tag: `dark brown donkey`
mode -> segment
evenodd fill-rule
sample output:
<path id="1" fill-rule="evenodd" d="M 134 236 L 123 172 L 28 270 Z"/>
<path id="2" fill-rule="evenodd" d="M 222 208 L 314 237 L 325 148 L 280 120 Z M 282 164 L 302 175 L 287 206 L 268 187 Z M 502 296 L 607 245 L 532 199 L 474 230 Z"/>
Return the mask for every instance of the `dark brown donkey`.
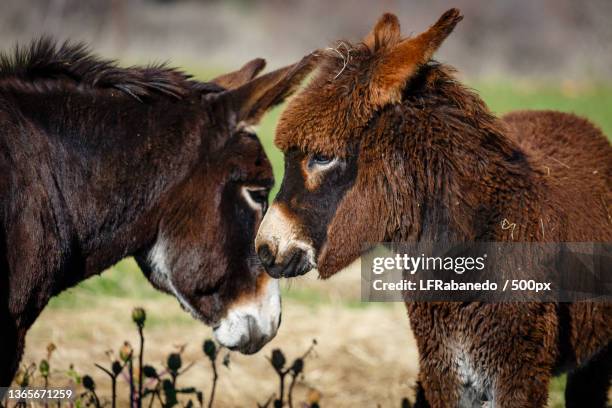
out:
<path id="1" fill-rule="evenodd" d="M 279 194 L 263 220 L 255 243 L 260 257 L 273 276 L 295 276 L 316 267 L 325 279 L 361 256 L 363 244 L 376 242 L 565 241 L 612 241 L 611 199 L 612 149 L 602 132 L 581 117 L 557 112 L 515 112 L 501 119 L 494 116 L 477 95 L 454 80 L 452 68 L 431 61 L 432 55 L 462 18 L 457 10 L 450 10 L 431 28 L 416 37 L 401 39 L 398 18 L 386 13 L 361 44 L 340 43 L 332 49 L 322 51 L 317 76 L 287 105 L 277 129 L 276 144 L 285 153 L 285 174 Z M 546 405 L 550 375 L 569 368 L 566 396 L 568 406 L 605 407 L 611 367 L 612 304 L 501 303 L 410 303 L 407 308 L 420 353 L 418 405 L 435 407 L 482 406 L 484 400 L 497 407 L 541 407 Z M 515 228 L 508 228 L 503 221 L 515 223 Z"/>
<path id="2" fill-rule="evenodd" d="M 253 238 L 267 205 L 268 192 L 273 184 L 272 170 L 259 141 L 249 126 L 255 124 L 267 109 L 283 100 L 310 69 L 308 59 L 256 78 L 266 62 L 257 58 L 238 71 L 205 83 L 196 82 L 180 71 L 162 67 L 122 68 L 93 56 L 81 45 L 58 45 L 45 39 L 0 58 L 0 386 L 9 384 L 20 360 L 27 331 L 52 296 L 101 271 L 128 255 L 134 255 L 152 285 L 177 297 L 182 307 L 214 329 L 220 343 L 247 353 L 255 352 L 275 335 L 280 319 L 280 301 L 277 281 L 267 277 L 254 252 Z"/>

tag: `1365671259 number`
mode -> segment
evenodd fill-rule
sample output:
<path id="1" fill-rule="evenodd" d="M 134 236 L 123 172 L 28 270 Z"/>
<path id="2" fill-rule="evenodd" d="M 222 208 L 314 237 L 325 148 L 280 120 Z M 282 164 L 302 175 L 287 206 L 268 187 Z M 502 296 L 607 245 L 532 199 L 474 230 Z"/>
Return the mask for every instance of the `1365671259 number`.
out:
<path id="1" fill-rule="evenodd" d="M 74 390 L 70 388 L 47 388 L 13 387 L 4 387 L 0 389 L 0 400 L 5 399 L 11 401 L 21 401 L 52 402 L 73 400 L 76 398 L 76 394 Z"/>

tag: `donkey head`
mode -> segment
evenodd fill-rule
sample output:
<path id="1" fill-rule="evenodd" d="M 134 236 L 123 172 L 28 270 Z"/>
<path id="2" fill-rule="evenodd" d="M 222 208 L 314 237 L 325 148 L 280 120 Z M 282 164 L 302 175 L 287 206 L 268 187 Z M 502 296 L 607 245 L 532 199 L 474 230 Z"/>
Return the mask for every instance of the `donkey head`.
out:
<path id="1" fill-rule="evenodd" d="M 280 322 L 280 299 L 278 282 L 266 274 L 255 253 L 253 241 L 258 227 L 268 207 L 268 194 L 274 182 L 271 166 L 260 142 L 251 127 L 257 123 L 265 112 L 288 96 L 310 70 L 309 57 L 300 62 L 256 78 L 255 77 L 265 64 L 263 60 L 253 60 L 240 70 L 212 81 L 224 90 L 204 95 L 200 106 L 196 104 L 197 116 L 205 118 L 199 132 L 202 136 L 195 136 L 199 156 L 185 178 L 167 193 L 154 242 L 136 258 L 149 279 L 156 287 L 177 297 L 182 306 L 194 316 L 212 326 L 217 340 L 225 346 L 246 353 L 256 352 L 275 335 Z"/>
<path id="2" fill-rule="evenodd" d="M 406 135 L 395 130 L 403 126 L 406 115 L 401 111 L 402 101 L 409 89 L 408 85 L 462 18 L 457 9 L 448 10 L 430 29 L 415 37 L 402 39 L 397 18 L 390 14 L 382 15 L 370 34 L 357 46 L 341 42 L 334 48 L 321 51 L 318 73 L 305 89 L 292 100 L 280 118 L 275 143 L 285 154 L 285 174 L 279 193 L 260 226 L 256 241 L 257 254 L 272 276 L 297 276 L 317 267 L 322 277 L 327 277 L 345 267 L 361 255 L 365 244 L 395 239 L 397 231 L 410 232 L 408 216 L 416 211 L 418 201 L 397 200 L 402 193 L 397 189 L 407 182 L 394 180 L 402 173 L 399 167 L 409 165 L 404 156 Z"/>

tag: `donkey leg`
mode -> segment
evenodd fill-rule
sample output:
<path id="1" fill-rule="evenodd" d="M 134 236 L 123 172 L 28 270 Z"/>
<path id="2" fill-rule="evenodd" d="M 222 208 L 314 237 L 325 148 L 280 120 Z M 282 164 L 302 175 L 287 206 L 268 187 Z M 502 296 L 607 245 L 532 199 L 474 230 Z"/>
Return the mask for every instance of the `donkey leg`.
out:
<path id="1" fill-rule="evenodd" d="M 582 407 L 605 408 L 607 404 L 608 391 L 612 377 L 612 347 L 609 345 L 593 357 L 585 364 L 576 368 L 568 374 L 565 396 L 567 408 Z"/>
<path id="2" fill-rule="evenodd" d="M 419 376 L 419 381 L 417 384 L 417 390 L 415 408 L 454 408 L 458 407 L 460 402 L 459 397 L 459 385 L 456 376 L 447 369 L 441 367 L 425 367 L 420 369 Z"/>
<path id="3" fill-rule="evenodd" d="M 414 408 L 430 408 L 430 406 L 427 401 L 425 397 L 425 395 L 423 387 L 420 381 L 418 381 L 416 385 L 416 394 Z"/>
<path id="4" fill-rule="evenodd" d="M 0 387 L 4 387 L 10 385 L 17 370 L 24 350 L 25 342 L 25 332 L 21 333 L 14 327 L 9 326 L 12 322 L 6 322 L 2 319 L 3 326 L 6 330 L 0 338 Z"/>
<path id="5" fill-rule="evenodd" d="M 517 372 L 503 376 L 499 376 L 496 380 L 496 385 L 493 392 L 493 406 L 507 408 L 541 408 L 546 406 L 548 398 L 548 388 L 551 375 L 548 367 L 526 365 L 524 368 Z"/>

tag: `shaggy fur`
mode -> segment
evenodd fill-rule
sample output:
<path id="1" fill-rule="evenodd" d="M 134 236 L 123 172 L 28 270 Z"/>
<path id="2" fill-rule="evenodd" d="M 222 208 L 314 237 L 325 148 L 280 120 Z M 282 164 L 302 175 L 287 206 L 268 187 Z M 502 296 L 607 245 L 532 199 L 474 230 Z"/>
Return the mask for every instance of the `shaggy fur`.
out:
<path id="1" fill-rule="evenodd" d="M 309 59 L 253 79 L 263 67 L 263 60 L 254 60 L 235 73 L 227 74 L 208 84 L 193 81 L 183 72 L 162 67 L 124 68 L 91 55 L 82 45 L 57 45 L 44 39 L 0 57 L 0 328 L 0 386 L 9 385 L 23 352 L 26 333 L 52 296 L 103 270 L 125 257 L 134 255 L 153 285 L 178 297 L 184 307 L 208 324 L 217 324 L 231 305 L 254 295 L 267 279 L 254 253 L 252 240 L 266 205 L 267 194 L 273 183 L 272 171 L 258 138 L 246 128 L 257 122 L 265 111 L 288 95 L 310 70 Z M 242 187 L 259 189 L 251 201 L 261 203 L 259 212 L 245 201 Z M 151 273 L 154 265 L 163 275 Z"/>
<path id="2" fill-rule="evenodd" d="M 276 143 L 285 153 L 287 171 L 275 205 L 282 205 L 297 230 L 306 232 L 298 239 L 311 243 L 316 252 L 316 267 L 324 279 L 334 274 L 362 255 L 366 242 L 465 241 L 611 242 L 612 236 L 611 200 L 612 148 L 602 132 L 586 120 L 571 114 L 550 111 L 516 112 L 499 119 L 493 115 L 478 96 L 455 80 L 452 68 L 431 61 L 431 56 L 461 18 L 458 10 L 449 10 L 428 31 L 413 38 L 401 39 L 396 16 L 385 14 L 361 44 L 339 42 L 333 49 L 321 50 L 317 76 L 289 103 L 278 124 Z M 474 303 L 411 303 L 406 305 L 420 354 L 418 405 L 435 407 L 480 406 L 485 400 L 502 407 L 543 407 L 546 403 L 550 376 L 568 370 L 567 406 L 605 407 L 611 370 L 612 305 L 608 303 L 553 304 L 549 303 L 490 304 Z M 334 158 L 341 163 L 319 173 L 309 169 Z"/>

